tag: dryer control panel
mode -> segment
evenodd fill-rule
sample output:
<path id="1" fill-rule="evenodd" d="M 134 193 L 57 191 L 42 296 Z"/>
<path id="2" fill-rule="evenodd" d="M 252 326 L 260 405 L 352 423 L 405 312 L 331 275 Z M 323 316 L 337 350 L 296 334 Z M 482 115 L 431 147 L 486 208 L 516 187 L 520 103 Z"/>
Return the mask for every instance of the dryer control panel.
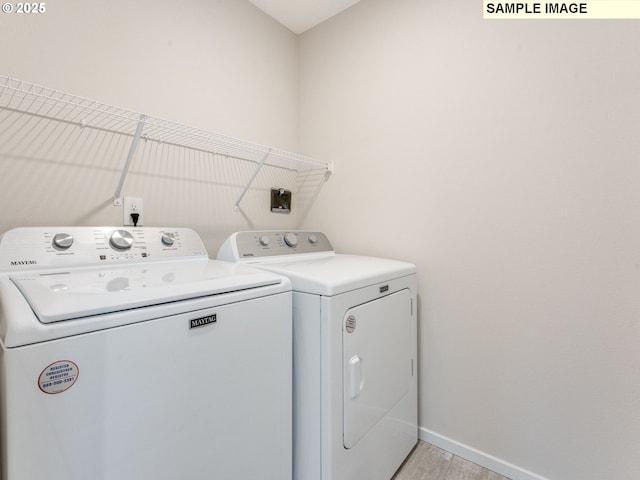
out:
<path id="1" fill-rule="evenodd" d="M 191 229 L 179 228 L 161 228 L 145 227 L 125 229 L 114 227 L 27 227 L 10 230 L 0 237 L 0 271 L 20 271 L 56 267 L 74 267 L 105 264 L 115 264 L 190 257 L 208 257 L 204 244 L 197 233 Z"/>
<path id="2" fill-rule="evenodd" d="M 216 258 L 229 261 L 248 260 L 255 258 L 260 258 L 287 255 L 320 253 L 333 252 L 333 248 L 326 236 L 322 232 L 302 231 L 244 231 L 235 233 L 223 244 Z"/>

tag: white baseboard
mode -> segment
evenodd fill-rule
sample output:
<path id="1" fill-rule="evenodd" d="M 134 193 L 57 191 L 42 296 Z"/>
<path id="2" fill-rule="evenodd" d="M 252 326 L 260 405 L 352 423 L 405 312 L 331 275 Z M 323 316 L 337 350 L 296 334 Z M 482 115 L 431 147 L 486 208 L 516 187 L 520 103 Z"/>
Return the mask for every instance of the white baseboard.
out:
<path id="1" fill-rule="evenodd" d="M 454 454 L 471 462 L 491 470 L 512 480 L 550 480 L 497 458 L 453 440 L 421 427 L 419 429 L 419 438 L 424 441 Z"/>

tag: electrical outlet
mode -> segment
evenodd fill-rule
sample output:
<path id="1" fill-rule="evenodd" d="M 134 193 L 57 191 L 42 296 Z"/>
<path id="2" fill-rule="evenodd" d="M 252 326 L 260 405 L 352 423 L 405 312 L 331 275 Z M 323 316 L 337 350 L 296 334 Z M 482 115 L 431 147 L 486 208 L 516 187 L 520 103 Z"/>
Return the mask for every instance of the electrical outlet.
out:
<path id="1" fill-rule="evenodd" d="M 136 197 L 124 197 L 123 202 L 123 226 L 134 226 L 134 221 L 131 214 L 138 214 L 137 226 L 141 226 L 144 225 L 143 207 L 143 199 Z"/>

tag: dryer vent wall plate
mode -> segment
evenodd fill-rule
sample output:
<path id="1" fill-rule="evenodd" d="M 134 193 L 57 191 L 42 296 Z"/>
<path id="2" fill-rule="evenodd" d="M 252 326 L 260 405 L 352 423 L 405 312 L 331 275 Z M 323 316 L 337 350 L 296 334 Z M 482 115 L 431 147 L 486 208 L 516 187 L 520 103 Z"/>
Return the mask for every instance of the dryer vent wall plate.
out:
<path id="1" fill-rule="evenodd" d="M 271 189 L 271 212 L 276 213 L 290 213 L 291 209 L 291 200 L 292 196 L 291 191 L 286 190 L 282 188 L 277 189 Z"/>

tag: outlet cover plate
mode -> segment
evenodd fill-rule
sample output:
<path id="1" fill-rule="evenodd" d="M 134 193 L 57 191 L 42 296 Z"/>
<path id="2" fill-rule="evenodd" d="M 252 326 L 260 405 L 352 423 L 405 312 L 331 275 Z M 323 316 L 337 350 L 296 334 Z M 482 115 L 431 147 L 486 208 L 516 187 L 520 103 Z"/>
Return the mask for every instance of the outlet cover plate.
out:
<path id="1" fill-rule="evenodd" d="M 143 207 L 143 199 L 139 197 L 123 197 L 123 226 L 132 226 L 134 225 L 133 221 L 131 217 L 131 213 L 138 213 L 139 215 L 137 226 L 141 226 L 144 225 Z"/>

